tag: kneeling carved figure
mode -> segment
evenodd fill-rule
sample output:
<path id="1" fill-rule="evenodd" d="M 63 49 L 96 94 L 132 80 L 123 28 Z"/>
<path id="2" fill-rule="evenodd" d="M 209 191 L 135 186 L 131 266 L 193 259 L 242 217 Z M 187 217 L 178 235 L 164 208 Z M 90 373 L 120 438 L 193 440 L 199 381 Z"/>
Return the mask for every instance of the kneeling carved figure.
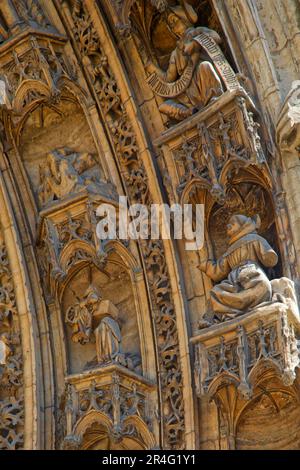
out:
<path id="1" fill-rule="evenodd" d="M 277 264 L 278 258 L 276 253 L 265 239 L 257 234 L 256 230 L 259 226 L 260 221 L 241 215 L 234 215 L 229 220 L 227 231 L 229 239 L 229 245 L 225 254 L 217 261 L 206 259 L 200 263 L 199 268 L 204 272 L 215 282 L 220 282 L 211 289 L 211 303 L 213 311 L 217 318 L 223 321 L 245 313 L 250 310 L 264 303 L 272 300 L 272 286 L 262 267 L 268 268 L 273 267 Z"/>

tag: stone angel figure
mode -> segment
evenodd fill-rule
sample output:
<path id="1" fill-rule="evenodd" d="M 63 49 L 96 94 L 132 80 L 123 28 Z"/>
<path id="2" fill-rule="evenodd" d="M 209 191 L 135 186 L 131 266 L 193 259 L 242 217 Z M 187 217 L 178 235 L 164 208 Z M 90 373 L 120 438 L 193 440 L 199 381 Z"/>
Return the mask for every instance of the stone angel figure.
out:
<path id="1" fill-rule="evenodd" d="M 226 320 L 243 314 L 259 305 L 272 300 L 272 285 L 262 267 L 273 267 L 277 264 L 278 258 L 276 253 L 265 239 L 256 233 L 260 223 L 259 216 L 253 219 L 244 215 L 234 215 L 229 220 L 227 227 L 227 233 L 229 238 L 228 249 L 219 260 L 204 259 L 199 266 L 200 270 L 206 273 L 216 284 L 211 290 L 211 301 L 212 309 L 217 318 L 221 320 Z"/>
<path id="2" fill-rule="evenodd" d="M 76 299 L 76 303 L 68 308 L 66 312 L 65 319 L 66 323 L 72 326 L 72 341 L 83 345 L 91 341 L 92 327 L 92 312 L 87 303 L 88 296 L 84 295 L 82 299 L 78 298 L 75 293 L 73 293 Z"/>

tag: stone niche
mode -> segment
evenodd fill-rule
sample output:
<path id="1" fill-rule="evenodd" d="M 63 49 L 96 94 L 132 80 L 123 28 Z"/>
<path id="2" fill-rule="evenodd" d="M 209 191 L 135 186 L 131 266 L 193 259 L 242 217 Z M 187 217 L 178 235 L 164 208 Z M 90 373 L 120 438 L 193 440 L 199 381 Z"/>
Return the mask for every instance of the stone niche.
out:
<path id="1" fill-rule="evenodd" d="M 141 361 L 140 346 L 134 297 L 129 276 L 124 269 L 120 265 L 120 260 L 115 254 L 114 261 L 111 258 L 104 270 L 101 271 L 95 267 L 88 266 L 78 271 L 69 282 L 64 291 L 62 298 L 62 314 L 64 324 L 67 310 L 78 300 L 80 302 L 90 285 L 96 286 L 102 297 L 102 303 L 103 315 L 107 314 L 113 316 L 120 328 L 121 336 L 121 345 L 123 357 L 119 359 L 121 363 L 141 373 Z M 84 344 L 72 341 L 72 328 L 65 324 L 65 328 L 69 361 L 69 373 L 77 373 L 89 368 L 97 366 L 95 338 L 93 333 L 90 341 Z M 95 328 L 98 320 L 94 318 L 92 327 Z"/>
<path id="2" fill-rule="evenodd" d="M 85 185 L 84 179 L 87 170 L 90 174 L 93 167 L 94 171 L 94 179 L 98 181 L 106 180 L 97 154 L 97 150 L 88 124 L 82 109 L 74 97 L 65 93 L 58 104 L 42 104 L 29 114 L 23 126 L 19 144 L 19 149 L 37 204 L 42 209 L 45 205 L 40 196 L 45 179 L 51 177 L 56 188 L 56 193 L 51 199 L 60 199 L 60 193 L 59 184 L 63 177 L 60 161 L 70 159 L 66 173 L 73 173 L 73 179 L 78 174 L 81 185 Z M 86 160 L 86 168 L 82 168 L 81 161 Z M 64 186 L 68 186 L 64 183 L 61 188 L 62 191 Z"/>
<path id="3" fill-rule="evenodd" d="M 293 282 L 285 278 L 271 281 L 273 292 L 278 299 L 266 304 L 262 304 L 238 317 L 203 329 L 191 341 L 195 346 L 195 365 L 194 372 L 197 394 L 200 399 L 199 405 L 206 420 L 214 415 L 214 408 L 204 407 L 207 399 L 215 404 L 217 411 L 219 436 L 214 436 L 219 443 L 217 448 L 226 449 L 296 449 L 299 445 L 299 399 L 298 395 L 300 358 L 299 349 L 300 319 Z M 291 441 L 290 435 L 292 431 L 295 435 Z"/>

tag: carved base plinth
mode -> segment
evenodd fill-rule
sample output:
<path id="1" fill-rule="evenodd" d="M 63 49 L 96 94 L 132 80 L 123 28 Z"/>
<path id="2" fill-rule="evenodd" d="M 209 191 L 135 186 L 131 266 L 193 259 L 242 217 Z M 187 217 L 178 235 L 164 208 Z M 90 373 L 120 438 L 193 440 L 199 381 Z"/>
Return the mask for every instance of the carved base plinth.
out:
<path id="1" fill-rule="evenodd" d="M 66 378 L 65 416 L 66 428 L 66 436 L 62 444 L 63 448 L 74 448 L 91 449 L 92 445 L 90 431 L 98 433 L 99 439 L 99 448 L 105 444 L 102 443 L 108 441 L 115 447 L 122 446 L 123 440 L 134 440 L 138 449 L 150 449 L 156 444 L 152 431 L 154 412 L 155 398 L 152 394 L 155 390 L 155 385 L 144 378 L 118 365 L 110 365 L 88 371 L 81 374 L 71 375 Z"/>
<path id="2" fill-rule="evenodd" d="M 207 188 L 213 198 L 223 203 L 226 192 L 226 179 L 233 171 L 253 165 L 260 168 L 264 166 L 265 159 L 258 132 L 259 124 L 254 120 L 254 116 L 257 112 L 252 100 L 242 88 L 232 92 L 226 92 L 212 103 L 194 115 L 161 134 L 161 135 L 154 143 L 156 147 L 161 149 L 161 168 L 164 178 L 164 183 L 171 202 L 184 202 L 195 187 Z"/>
<path id="3" fill-rule="evenodd" d="M 291 385 L 295 379 L 295 369 L 300 366 L 297 336 L 300 332 L 300 320 L 296 309 L 285 303 L 274 302 L 256 309 L 244 315 L 229 321 L 212 326 L 201 331 L 192 341 L 195 346 L 195 378 L 198 397 L 207 394 L 213 398 L 220 387 L 232 383 L 246 400 L 250 398 L 258 376 L 270 369 L 274 369 L 285 385 Z"/>
<path id="4" fill-rule="evenodd" d="M 59 292 L 69 273 L 80 264 L 85 263 L 92 263 L 100 269 L 104 267 L 108 255 L 104 249 L 104 242 L 98 239 L 96 232 L 97 221 L 95 213 L 100 204 L 109 202 L 116 204 L 116 201 L 97 195 L 92 195 L 85 191 L 81 191 L 80 193 L 71 195 L 62 201 L 55 201 L 46 209 L 40 212 L 40 219 L 38 229 L 38 238 L 37 243 L 40 256 L 40 264 L 46 288 L 51 292 L 52 296 L 59 296 Z"/>

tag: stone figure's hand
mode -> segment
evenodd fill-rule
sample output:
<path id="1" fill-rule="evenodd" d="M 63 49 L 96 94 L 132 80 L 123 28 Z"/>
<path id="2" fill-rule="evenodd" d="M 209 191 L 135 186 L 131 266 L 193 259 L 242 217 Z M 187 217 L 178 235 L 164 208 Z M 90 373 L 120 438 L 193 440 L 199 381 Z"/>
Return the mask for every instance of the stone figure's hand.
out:
<path id="1" fill-rule="evenodd" d="M 183 54 L 190 57 L 196 50 L 197 48 L 197 43 L 194 41 L 189 41 L 184 45 Z"/>
<path id="2" fill-rule="evenodd" d="M 157 72 L 158 71 L 156 66 L 155 66 L 151 60 L 150 60 L 146 63 L 145 68 L 146 70 L 149 75 L 153 73 L 153 72 Z"/>

